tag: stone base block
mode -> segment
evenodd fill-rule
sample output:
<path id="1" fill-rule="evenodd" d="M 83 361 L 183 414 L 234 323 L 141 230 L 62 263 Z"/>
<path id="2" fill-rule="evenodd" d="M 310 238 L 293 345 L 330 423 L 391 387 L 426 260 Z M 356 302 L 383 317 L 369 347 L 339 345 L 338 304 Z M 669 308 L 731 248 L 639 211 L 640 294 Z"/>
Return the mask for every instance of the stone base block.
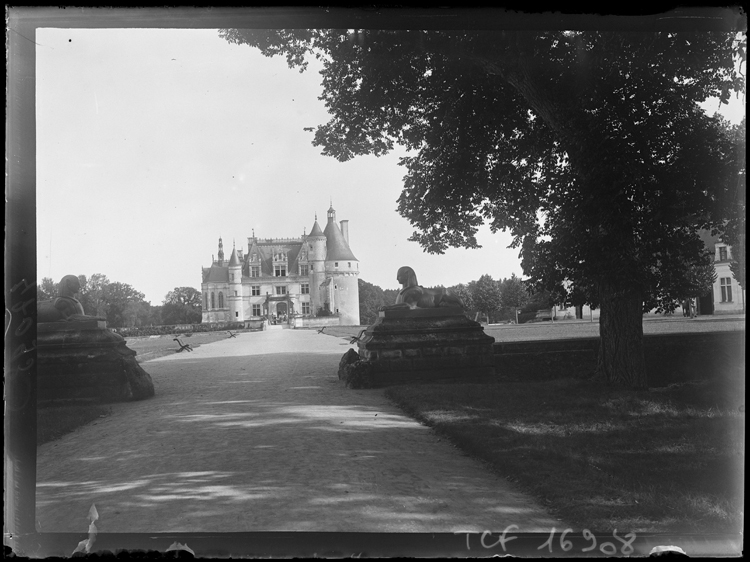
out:
<path id="1" fill-rule="evenodd" d="M 37 387 L 38 401 L 41 406 L 74 400 L 87 400 L 103 402 L 112 402 L 145 399 L 155 394 L 152 378 L 136 361 L 136 352 L 128 348 L 123 337 L 100 326 L 78 326 L 85 329 L 71 329 L 71 323 L 39 323 L 37 347 L 38 368 Z"/>
<path id="2" fill-rule="evenodd" d="M 395 309 L 381 312 L 377 321 L 365 330 L 358 344 L 358 360 L 350 356 L 343 357 L 338 376 L 349 386 L 363 388 L 418 383 L 491 382 L 495 380 L 495 365 L 493 351 L 494 338 L 485 334 L 481 325 L 466 317 L 460 309 L 452 308 L 432 309 Z"/>

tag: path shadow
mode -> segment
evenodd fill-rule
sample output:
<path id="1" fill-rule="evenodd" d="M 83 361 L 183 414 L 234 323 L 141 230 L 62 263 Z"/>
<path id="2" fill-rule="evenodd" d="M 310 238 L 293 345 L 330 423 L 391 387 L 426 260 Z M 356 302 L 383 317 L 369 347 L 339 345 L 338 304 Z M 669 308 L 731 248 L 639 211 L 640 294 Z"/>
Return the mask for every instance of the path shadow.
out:
<path id="1" fill-rule="evenodd" d="M 347 390 L 335 375 L 340 354 L 311 355 L 259 354 L 244 361 L 235 356 L 203 358 L 188 355 L 184 359 L 149 363 L 158 395 L 151 400 L 116 405 L 112 417 L 69 436 L 39 454 L 39 476 L 37 484 L 37 515 L 42 531 L 67 532 L 85 531 L 89 506 L 95 502 L 101 518 L 101 532 L 147 532 L 338 531 L 438 532 L 500 530 L 513 523 L 532 530 L 549 528 L 549 521 L 522 498 L 503 493 L 501 481 L 438 441 L 429 429 L 402 414 L 376 391 Z"/>

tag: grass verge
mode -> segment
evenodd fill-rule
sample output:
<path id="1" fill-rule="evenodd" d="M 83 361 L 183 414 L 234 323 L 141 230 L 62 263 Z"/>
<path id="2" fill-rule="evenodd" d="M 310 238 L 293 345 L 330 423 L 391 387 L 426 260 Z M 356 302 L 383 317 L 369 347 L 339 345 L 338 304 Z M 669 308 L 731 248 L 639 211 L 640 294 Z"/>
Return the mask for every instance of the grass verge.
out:
<path id="1" fill-rule="evenodd" d="M 589 381 L 565 379 L 542 382 L 511 382 L 492 385 L 487 384 L 402 386 L 386 388 L 386 395 L 408 413 L 445 436 L 470 455 L 488 462 L 495 472 L 513 482 L 536 499 L 552 513 L 577 528 L 605 531 L 727 533 L 742 531 L 744 442 L 744 388 L 693 383 L 640 392 L 619 390 Z"/>
<path id="2" fill-rule="evenodd" d="M 95 404 L 81 404 L 79 405 L 51 406 L 37 409 L 37 446 L 56 440 L 80 427 L 111 413 L 111 407 Z"/>

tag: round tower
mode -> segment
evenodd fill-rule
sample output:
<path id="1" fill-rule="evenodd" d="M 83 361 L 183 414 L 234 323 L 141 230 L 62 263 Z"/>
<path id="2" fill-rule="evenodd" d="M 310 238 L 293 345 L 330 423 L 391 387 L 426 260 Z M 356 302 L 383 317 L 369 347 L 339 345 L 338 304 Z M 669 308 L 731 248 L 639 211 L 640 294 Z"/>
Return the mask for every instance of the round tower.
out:
<path id="1" fill-rule="evenodd" d="M 318 223 L 316 213 L 315 221 L 310 233 L 306 238 L 306 242 L 308 246 L 310 270 L 310 281 L 311 313 L 316 314 L 326 301 L 325 294 L 325 288 L 320 287 L 325 281 L 326 237 Z"/>
<path id="2" fill-rule="evenodd" d="M 348 221 L 341 221 L 341 229 L 336 222 L 336 213 L 331 204 L 327 216 L 328 220 L 324 233 L 326 240 L 326 249 L 325 268 L 328 281 L 326 288 L 328 299 L 331 304 L 331 312 L 338 314 L 342 325 L 359 325 L 360 321 L 359 306 L 359 293 L 358 278 L 359 272 L 358 261 L 349 247 L 348 233 Z"/>
<path id="3" fill-rule="evenodd" d="M 230 312 L 230 317 L 227 321 L 244 321 L 242 301 L 242 268 L 235 248 L 233 248 L 228 265 L 229 285 L 229 290 L 228 301 Z"/>

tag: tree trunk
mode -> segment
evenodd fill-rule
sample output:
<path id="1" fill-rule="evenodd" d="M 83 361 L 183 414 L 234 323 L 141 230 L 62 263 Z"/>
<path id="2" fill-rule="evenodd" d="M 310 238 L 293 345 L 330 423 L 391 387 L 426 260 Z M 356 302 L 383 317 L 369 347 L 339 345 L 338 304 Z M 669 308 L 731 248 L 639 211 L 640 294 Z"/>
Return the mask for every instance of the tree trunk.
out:
<path id="1" fill-rule="evenodd" d="M 597 369 L 597 375 L 609 383 L 636 389 L 648 389 L 648 383 L 643 350 L 643 298 L 639 291 L 629 288 L 618 287 L 612 284 L 602 283 L 599 288 L 600 300 L 600 345 Z"/>

